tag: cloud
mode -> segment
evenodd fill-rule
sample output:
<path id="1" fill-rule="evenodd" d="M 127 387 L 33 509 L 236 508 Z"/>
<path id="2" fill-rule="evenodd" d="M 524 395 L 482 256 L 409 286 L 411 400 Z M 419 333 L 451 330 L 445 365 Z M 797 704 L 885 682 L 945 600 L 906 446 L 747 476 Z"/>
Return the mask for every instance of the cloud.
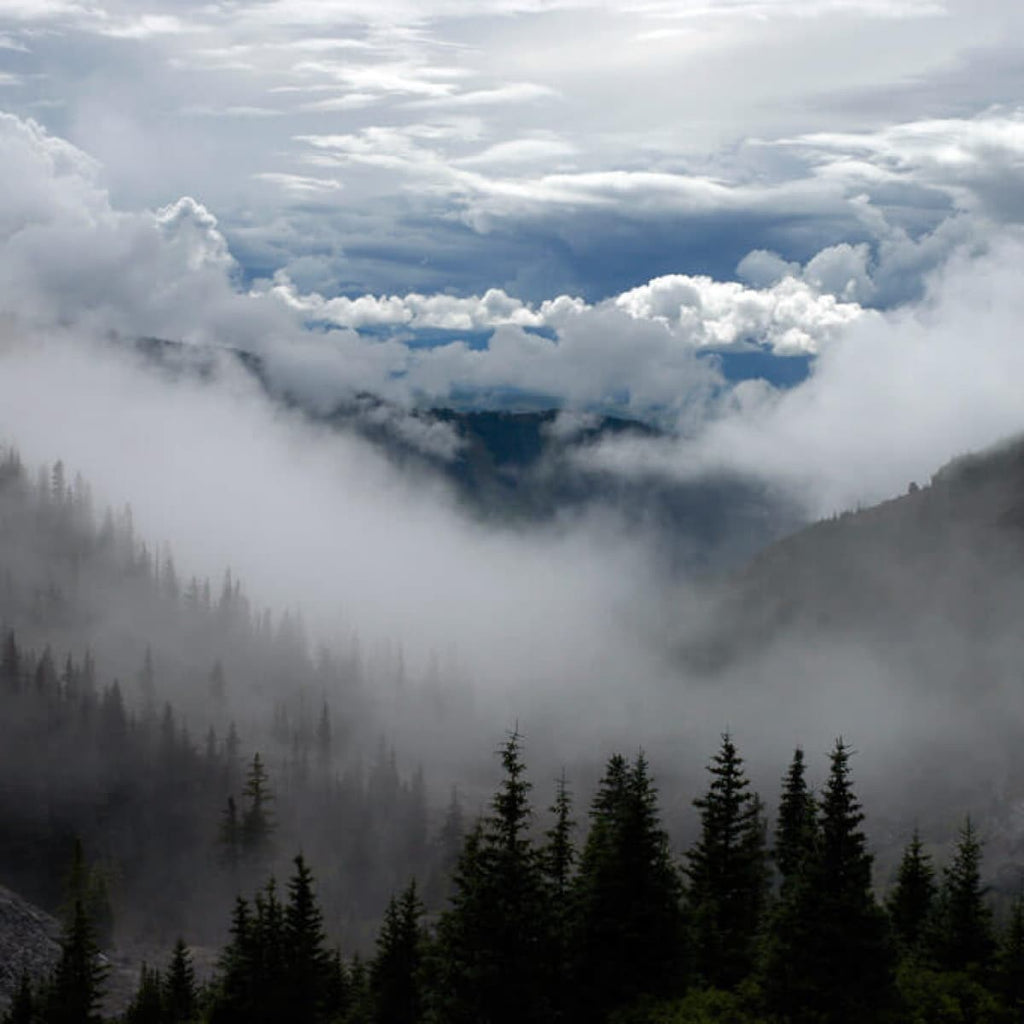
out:
<path id="1" fill-rule="evenodd" d="M 822 351 L 807 382 L 784 393 L 755 384 L 739 384 L 695 439 L 683 442 L 616 442 L 587 453 L 592 462 L 623 473 L 661 473 L 684 477 L 721 467 L 783 483 L 802 497 L 812 515 L 824 515 L 903 492 L 910 481 L 923 481 L 953 455 L 981 448 L 1024 430 L 1018 387 L 1024 371 L 1024 350 L 1019 331 L 1024 302 L 1014 281 L 1024 256 L 1024 236 L 1009 229 L 982 255 L 965 246 L 929 278 L 926 296 L 921 303 L 858 319 L 836 342 Z"/>

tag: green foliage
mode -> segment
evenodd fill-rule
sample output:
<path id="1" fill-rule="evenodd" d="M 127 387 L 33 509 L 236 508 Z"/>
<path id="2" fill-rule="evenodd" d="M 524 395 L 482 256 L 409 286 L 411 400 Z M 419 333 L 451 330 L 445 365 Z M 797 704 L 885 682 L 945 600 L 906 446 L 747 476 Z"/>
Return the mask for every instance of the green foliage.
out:
<path id="1" fill-rule="evenodd" d="M 312 875 L 301 854 L 294 859 L 295 872 L 288 884 L 289 898 L 280 927 L 282 936 L 281 967 L 284 1005 L 288 1006 L 288 1019 L 296 1024 L 314 1024 L 328 1017 L 328 995 L 331 987 L 332 959 L 326 948 L 322 914 L 314 896 Z"/>
<path id="2" fill-rule="evenodd" d="M 897 1020 L 902 1024 L 998 1024 L 1019 1018 L 1006 1016 L 1004 1008 L 994 994 L 974 977 L 965 972 L 932 970 L 911 960 L 900 965 L 896 975 L 896 984 L 899 1001 Z"/>
<path id="3" fill-rule="evenodd" d="M 813 860 L 818 837 L 815 801 L 806 783 L 804 753 L 797 747 L 783 782 L 774 839 L 772 858 L 781 877 L 783 893 L 795 883 Z"/>
<path id="4" fill-rule="evenodd" d="M 268 853 L 274 829 L 274 824 L 270 809 L 273 796 L 269 784 L 269 776 L 259 753 L 255 753 L 249 767 L 243 792 L 248 804 L 242 817 L 240 831 L 241 848 L 245 856 L 251 860 L 258 860 Z"/>
<path id="5" fill-rule="evenodd" d="M 163 981 L 159 971 L 148 966 L 144 963 L 141 968 L 138 988 L 124 1016 L 124 1024 L 166 1024 L 166 1019 L 163 996 Z"/>
<path id="6" fill-rule="evenodd" d="M 688 852 L 686 873 L 689 881 L 686 896 L 691 929 L 694 970 L 701 982 L 711 987 L 732 990 L 752 972 L 767 894 L 768 872 L 764 821 L 759 797 L 749 791 L 749 783 L 742 770 L 743 762 L 728 734 L 724 734 L 721 747 L 708 769 L 713 779 L 704 797 L 693 801 L 701 816 L 701 834 L 695 846 Z"/>
<path id="7" fill-rule="evenodd" d="M 389 900 L 377 942 L 376 954 L 369 967 L 369 986 L 372 1003 L 374 1024 L 416 1024 L 421 1020 L 423 1011 L 422 977 L 425 936 L 420 924 L 424 909 L 417 892 L 415 881 L 411 881 L 400 897 Z"/>
<path id="8" fill-rule="evenodd" d="M 763 1018 L 747 1007 L 747 1002 L 741 995 L 716 989 L 693 989 L 680 999 L 659 1003 L 642 1002 L 633 1008 L 613 1015 L 608 1024 L 761 1024 Z"/>
<path id="9" fill-rule="evenodd" d="M 61 955 L 50 984 L 46 999 L 45 1016 L 46 1024 L 98 1024 L 101 1020 L 98 1010 L 102 997 L 107 970 L 105 965 L 101 962 L 93 928 L 82 900 L 77 899 L 61 939 Z"/>
<path id="10" fill-rule="evenodd" d="M 166 1024 L 188 1024 L 198 1017 L 198 991 L 190 952 L 183 939 L 179 937 L 174 946 L 171 959 L 163 980 L 163 995 Z"/>
<path id="11" fill-rule="evenodd" d="M 492 812 L 466 839 L 453 881 L 452 905 L 439 921 L 437 954 L 432 965 L 434 998 L 430 1010 L 432 1019 L 447 1024 L 541 1022 L 549 1019 L 548 980 L 551 968 L 551 922 L 540 853 L 530 839 L 529 828 L 532 817 L 518 731 L 512 734 L 500 752 L 505 776 L 491 803 Z"/>
<path id="12" fill-rule="evenodd" d="M 930 856 L 924 850 L 916 828 L 904 852 L 898 870 L 896 882 L 886 902 L 894 937 L 902 954 L 909 955 L 921 951 L 933 914 L 937 890 L 935 875 Z"/>
<path id="13" fill-rule="evenodd" d="M 852 1024 L 880 1018 L 891 999 L 891 955 L 884 912 L 876 905 L 871 886 L 872 861 L 861 826 L 864 817 L 852 788 L 849 764 L 850 748 L 839 739 L 830 756 L 830 775 L 819 806 L 816 848 L 805 870 L 797 874 L 783 893 L 772 922 L 762 980 L 769 1009 L 785 1021 L 836 1024 Z"/>
<path id="14" fill-rule="evenodd" d="M 669 854 L 667 836 L 661 826 L 657 805 L 657 792 L 649 774 L 647 762 L 642 752 L 631 766 L 618 754 L 610 759 L 590 811 L 591 827 L 582 855 L 576 885 L 576 907 L 572 946 L 574 963 L 573 982 L 577 999 L 576 1020 L 599 1021 L 611 1010 L 634 1003 L 640 996 L 665 997 L 681 991 L 684 985 L 684 921 L 681 905 L 681 880 Z"/>
<path id="15" fill-rule="evenodd" d="M 945 868 L 938 896 L 932 945 L 932 954 L 938 966 L 947 971 L 988 972 L 992 966 L 995 949 L 991 909 L 987 904 L 980 874 L 982 846 L 969 817 L 961 828 L 952 862 Z"/>

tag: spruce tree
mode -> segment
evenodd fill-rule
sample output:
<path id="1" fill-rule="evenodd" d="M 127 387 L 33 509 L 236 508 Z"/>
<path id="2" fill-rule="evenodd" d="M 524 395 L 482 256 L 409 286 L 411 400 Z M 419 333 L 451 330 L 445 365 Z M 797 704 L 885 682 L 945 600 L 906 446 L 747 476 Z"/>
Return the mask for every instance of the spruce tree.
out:
<path id="1" fill-rule="evenodd" d="M 103 993 L 107 970 L 101 963 L 92 925 L 85 908 L 84 901 L 79 898 L 75 902 L 61 940 L 61 957 L 56 967 L 47 996 L 45 1016 L 47 1024 L 100 1024 L 101 1018 L 98 1009 Z"/>
<path id="2" fill-rule="evenodd" d="M 685 980 L 683 954 L 684 935 L 680 877 L 670 858 L 667 836 L 661 826 L 657 805 L 657 792 L 649 773 L 646 759 L 642 752 L 631 767 L 618 753 L 610 758 L 590 811 L 591 824 L 574 887 L 575 913 L 572 933 L 573 979 L 576 1002 L 570 1019 L 589 1022 L 604 1020 L 615 1009 L 627 1006 L 641 996 L 664 997 L 682 989 Z"/>
<path id="3" fill-rule="evenodd" d="M 984 975 L 991 969 L 995 948 L 991 910 L 986 901 L 986 890 L 981 881 L 980 873 L 982 845 L 968 817 L 960 831 L 952 862 L 945 868 L 937 902 L 936 925 L 932 945 L 933 954 L 939 967 L 948 971 L 970 971 Z"/>
<path id="4" fill-rule="evenodd" d="M 760 801 L 750 790 L 741 759 L 729 734 L 723 734 L 721 747 L 708 769 L 713 779 L 705 796 L 694 801 L 701 815 L 701 834 L 694 848 L 688 852 L 686 873 L 689 881 L 686 897 L 691 925 L 694 971 L 706 986 L 732 990 L 752 972 L 766 898 L 768 881 L 765 830 Z"/>
<path id="5" fill-rule="evenodd" d="M 159 971 L 143 963 L 141 967 L 139 984 L 135 994 L 124 1015 L 124 1024 L 166 1024 L 163 998 L 162 979 Z"/>
<path id="6" fill-rule="evenodd" d="M 874 898 L 871 886 L 872 859 L 861 825 L 864 816 L 853 791 L 849 764 L 850 748 L 839 738 L 830 755 L 830 774 L 819 805 L 815 851 L 805 870 L 796 875 L 788 893 L 784 893 L 772 922 L 762 982 L 770 1012 L 793 1024 L 854 1024 L 880 1018 L 892 999 L 892 968 L 886 917 Z"/>
<path id="7" fill-rule="evenodd" d="M 241 835 L 242 849 L 251 860 L 265 857 L 268 852 L 274 828 L 270 807 L 273 797 L 269 784 L 269 777 L 259 753 L 255 753 L 249 768 L 243 793 L 248 802 L 241 823 Z"/>
<path id="8" fill-rule="evenodd" d="M 166 1024 L 188 1024 L 198 1017 L 198 991 L 190 952 L 183 939 L 178 937 L 172 952 L 172 957 L 163 980 L 163 994 L 166 1020 Z"/>
<path id="9" fill-rule="evenodd" d="M 425 937 L 420 924 L 424 911 L 413 880 L 398 898 L 392 897 L 388 905 L 377 941 L 376 954 L 369 967 L 369 984 L 374 1024 L 420 1024 L 423 1012 L 422 978 L 423 949 Z"/>
<path id="10" fill-rule="evenodd" d="M 327 1000 L 331 971 L 331 957 L 325 946 L 322 914 L 314 896 L 312 875 L 301 854 L 294 859 L 295 872 L 288 884 L 289 899 L 284 913 L 282 933 L 284 946 L 284 962 L 283 969 L 285 989 L 284 1002 L 289 1008 L 289 1020 L 297 1024 L 313 1024 L 326 1018 Z"/>
<path id="11" fill-rule="evenodd" d="M 438 979 L 432 988 L 439 999 L 432 1011 L 436 1019 L 451 1024 L 486 1021 L 492 1024 L 515 1024 L 527 1020 L 540 1023 L 550 1018 L 546 981 L 550 960 L 550 918 L 540 856 L 528 834 L 532 814 L 529 802 L 530 783 L 526 779 L 518 732 L 513 732 L 500 752 L 505 777 L 491 803 L 491 814 L 467 837 L 453 883 L 452 905 L 439 923 L 439 951 L 433 967 Z"/>
<path id="12" fill-rule="evenodd" d="M 780 876 L 782 888 L 784 892 L 806 868 L 813 858 L 817 839 L 817 829 L 815 801 L 805 779 L 805 761 L 802 749 L 796 748 L 790 765 L 784 778 L 774 838 L 772 857 Z"/>
<path id="13" fill-rule="evenodd" d="M 924 851 L 917 828 L 904 851 L 899 866 L 895 885 L 886 902 L 894 938 L 902 955 L 911 955 L 920 952 L 933 911 L 937 889 L 930 855 Z"/>

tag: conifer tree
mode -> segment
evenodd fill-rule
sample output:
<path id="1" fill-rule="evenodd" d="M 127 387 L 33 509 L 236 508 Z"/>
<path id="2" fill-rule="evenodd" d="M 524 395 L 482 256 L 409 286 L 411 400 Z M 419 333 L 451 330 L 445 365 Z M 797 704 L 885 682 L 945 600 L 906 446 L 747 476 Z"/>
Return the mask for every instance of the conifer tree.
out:
<path id="1" fill-rule="evenodd" d="M 413 880 L 398 898 L 392 897 L 388 905 L 377 941 L 376 954 L 369 967 L 369 982 L 374 1024 L 419 1024 L 423 1015 L 422 974 L 424 935 L 420 923 L 424 910 Z"/>
<path id="2" fill-rule="evenodd" d="M 241 835 L 242 849 L 249 858 L 254 859 L 265 856 L 268 851 L 274 828 L 270 807 L 273 797 L 269 784 L 269 777 L 259 753 L 255 753 L 249 768 L 243 793 L 248 802 L 241 823 Z"/>
<path id="3" fill-rule="evenodd" d="M 441 1002 L 432 1009 L 436 1019 L 451 1024 L 487 1021 L 496 1024 L 517 1024 L 522 1021 L 544 1022 L 550 1016 L 545 982 L 549 964 L 550 924 L 540 857 L 529 837 L 531 811 L 518 731 L 514 731 L 500 752 L 505 777 L 491 803 L 492 813 L 467 838 L 453 882 L 452 904 L 439 923 L 439 954 L 434 966 L 439 979 L 433 987 Z"/>
<path id="4" fill-rule="evenodd" d="M 166 1024 L 189 1024 L 198 1017 L 198 991 L 190 952 L 183 939 L 179 937 L 174 946 L 171 959 L 163 980 L 163 996 Z"/>
<path id="5" fill-rule="evenodd" d="M 284 912 L 283 927 L 285 996 L 284 1000 L 289 1009 L 289 1020 L 297 1024 L 313 1024 L 326 1018 L 328 989 L 330 985 L 331 957 L 325 946 L 322 913 L 315 899 L 312 874 L 301 855 L 294 858 L 295 872 L 288 884 L 289 899 Z"/>
<path id="6" fill-rule="evenodd" d="M 984 975 L 991 967 L 995 948 L 991 910 L 986 901 L 986 890 L 981 881 L 980 873 L 982 846 L 971 821 L 968 817 L 961 828 L 953 859 L 944 871 L 936 907 L 936 924 L 932 948 L 935 959 L 940 968 L 949 971 L 970 970 Z"/>
<path id="7" fill-rule="evenodd" d="M 98 1009 L 103 993 L 106 971 L 98 958 L 99 950 L 96 944 L 93 929 L 82 899 L 76 899 L 61 940 L 61 957 L 57 965 L 47 994 L 45 1016 L 47 1024 L 100 1024 L 101 1018 Z"/>
<path id="8" fill-rule="evenodd" d="M 819 805 L 815 853 L 805 871 L 796 875 L 789 892 L 784 894 L 773 920 L 762 981 L 770 1012 L 793 1024 L 852 1024 L 880 1018 L 893 995 L 886 917 L 875 901 L 871 886 L 872 859 L 861 825 L 864 816 L 853 791 L 849 764 L 850 748 L 839 738 L 830 755 L 830 774 Z"/>
<path id="9" fill-rule="evenodd" d="M 920 952 L 933 911 L 937 889 L 930 855 L 924 851 L 917 828 L 904 851 L 899 866 L 895 885 L 886 902 L 894 938 L 902 955 L 908 955 Z"/>
<path id="10" fill-rule="evenodd" d="M 141 967 L 139 984 L 135 994 L 124 1015 L 124 1024 L 165 1024 L 166 1019 L 164 1009 L 162 979 L 159 971 L 143 963 Z"/>
<path id="11" fill-rule="evenodd" d="M 752 972 L 766 898 L 768 878 L 764 822 L 759 799 L 750 791 L 742 761 L 729 734 L 723 734 L 721 747 L 708 769 L 713 779 L 705 796 L 693 802 L 701 814 L 701 834 L 694 848 L 687 853 L 687 902 L 693 938 L 692 951 L 695 972 L 707 986 L 732 990 Z"/>
<path id="12" fill-rule="evenodd" d="M 570 1019 L 582 1021 L 602 1021 L 617 1007 L 627 1006 L 642 995 L 667 996 L 681 989 L 685 980 L 683 950 L 684 935 L 680 877 L 671 860 L 657 809 L 657 793 L 642 752 L 631 767 L 618 753 L 610 758 L 590 811 L 591 824 L 574 887 L 575 912 L 572 936 L 573 982 L 577 999 Z"/>
<path id="13" fill-rule="evenodd" d="M 260 967 L 257 948 L 258 940 L 252 913 L 248 903 L 243 897 L 238 897 L 233 908 L 229 942 L 221 954 L 219 962 L 219 981 L 210 1016 L 212 1024 L 244 1024 L 255 997 L 257 973 Z"/>
<path id="14" fill-rule="evenodd" d="M 780 876 L 784 891 L 813 859 L 817 837 L 816 808 L 814 798 L 805 780 L 805 763 L 803 750 L 797 747 L 783 782 L 774 839 L 772 857 Z"/>
<path id="15" fill-rule="evenodd" d="M 564 906 L 569 895 L 576 855 L 573 839 L 575 824 L 572 818 L 572 802 L 564 769 L 556 784 L 555 800 L 549 810 L 554 818 L 554 824 L 546 833 L 546 843 L 543 849 L 542 858 L 545 873 L 556 905 Z"/>

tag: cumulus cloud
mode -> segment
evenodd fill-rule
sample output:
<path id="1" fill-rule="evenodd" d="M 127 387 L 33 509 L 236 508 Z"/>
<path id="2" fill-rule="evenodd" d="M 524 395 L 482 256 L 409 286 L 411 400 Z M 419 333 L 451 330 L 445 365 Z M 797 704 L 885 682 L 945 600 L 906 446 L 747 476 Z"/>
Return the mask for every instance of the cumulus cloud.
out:
<path id="1" fill-rule="evenodd" d="M 694 440 L 641 443 L 634 439 L 587 451 L 588 460 L 624 473 L 660 473 L 687 478 L 718 466 L 784 483 L 803 498 L 811 515 L 825 515 L 902 492 L 910 481 L 921 481 L 953 455 L 979 449 L 1024 430 L 1018 388 L 1024 369 L 1024 350 L 1019 331 L 1024 304 L 1016 279 L 1024 257 L 1024 235 L 1009 229 L 982 256 L 966 247 L 930 277 L 923 302 L 857 320 L 837 343 L 822 351 L 807 382 L 784 393 L 755 384 L 739 385 Z"/>
<path id="2" fill-rule="evenodd" d="M 258 354 L 274 386 L 325 412 L 363 392 L 402 404 L 432 404 L 473 393 L 483 402 L 516 393 L 542 395 L 571 413 L 610 409 L 657 420 L 694 441 L 595 449 L 587 456 L 621 472 L 661 472 L 678 476 L 722 466 L 784 480 L 812 499 L 815 512 L 898 491 L 957 451 L 983 444 L 1020 425 L 1014 384 L 1024 370 L 1015 333 L 1021 314 L 1012 275 L 1024 252 L 1014 235 L 979 236 L 977 226 L 896 246 L 882 259 L 860 246 L 831 247 L 798 268 L 768 254 L 753 254 L 743 266 L 773 283 L 758 287 L 698 275 L 668 274 L 595 304 L 567 294 L 532 304 L 495 288 L 475 297 L 417 293 L 328 298 L 298 289 L 285 275 L 247 290 L 215 215 L 188 196 L 150 213 L 117 212 L 101 187 L 96 162 L 30 122 L 0 118 L 0 141 L 7 156 L 0 173 L 0 301 L 25 330 L 59 329 L 72 323 L 97 334 L 158 337 Z M 785 393 L 755 381 L 731 387 L 703 352 L 754 349 L 815 356 L 811 379 Z M 886 258 L 925 261 L 953 255 L 932 277 L 924 301 L 881 313 L 841 297 L 878 288 L 878 270 Z M 444 458 L 454 453 L 452 438 L 412 422 L 408 439 Z M 425 346 L 417 342 L 419 331 L 451 332 Z M 470 343 L 460 332 L 484 334 Z"/>

